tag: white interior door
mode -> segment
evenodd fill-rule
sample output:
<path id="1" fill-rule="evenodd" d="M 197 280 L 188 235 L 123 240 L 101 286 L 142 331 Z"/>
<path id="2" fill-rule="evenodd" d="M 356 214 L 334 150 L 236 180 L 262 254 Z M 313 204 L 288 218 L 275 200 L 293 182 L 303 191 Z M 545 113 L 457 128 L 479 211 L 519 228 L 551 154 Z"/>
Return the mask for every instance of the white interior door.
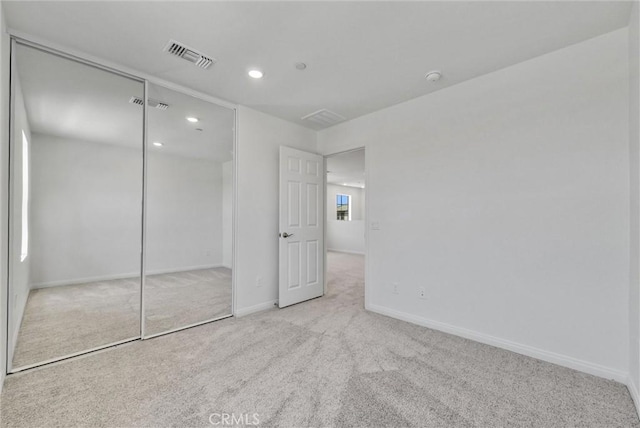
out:
<path id="1" fill-rule="evenodd" d="M 324 198 L 324 178 L 323 157 L 319 155 L 281 146 L 280 151 L 280 200 L 279 221 L 280 225 L 279 248 L 279 308 L 284 307 L 323 295 L 324 287 L 323 275 L 324 271 L 324 234 L 323 230 Z"/>

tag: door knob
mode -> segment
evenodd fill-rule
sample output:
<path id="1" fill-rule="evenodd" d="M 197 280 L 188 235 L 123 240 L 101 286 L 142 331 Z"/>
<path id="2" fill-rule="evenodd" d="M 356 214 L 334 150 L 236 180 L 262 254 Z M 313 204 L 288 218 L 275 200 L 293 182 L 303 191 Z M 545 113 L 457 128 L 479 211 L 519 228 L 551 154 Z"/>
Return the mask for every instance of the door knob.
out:
<path id="1" fill-rule="evenodd" d="M 295 234 L 289 234 L 286 232 L 285 231 L 282 235 L 283 238 L 287 238 L 292 236 Z"/>

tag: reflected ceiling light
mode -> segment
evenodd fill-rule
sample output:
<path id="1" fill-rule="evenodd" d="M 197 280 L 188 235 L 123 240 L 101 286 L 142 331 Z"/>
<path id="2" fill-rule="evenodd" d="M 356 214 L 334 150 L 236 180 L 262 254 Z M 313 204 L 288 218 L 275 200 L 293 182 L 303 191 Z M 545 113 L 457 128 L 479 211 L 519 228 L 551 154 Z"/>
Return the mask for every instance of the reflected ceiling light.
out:
<path id="1" fill-rule="evenodd" d="M 250 69 L 248 73 L 249 76 L 255 79 L 259 79 L 263 77 L 264 73 L 261 71 L 257 69 Z"/>
<path id="2" fill-rule="evenodd" d="M 156 141 L 157 142 L 153 142 L 153 145 L 157 147 L 159 147 L 163 146 L 163 143 Z"/>
<path id="3" fill-rule="evenodd" d="M 195 117 L 186 117 L 187 120 L 192 123 L 195 123 L 199 121 L 199 119 Z"/>

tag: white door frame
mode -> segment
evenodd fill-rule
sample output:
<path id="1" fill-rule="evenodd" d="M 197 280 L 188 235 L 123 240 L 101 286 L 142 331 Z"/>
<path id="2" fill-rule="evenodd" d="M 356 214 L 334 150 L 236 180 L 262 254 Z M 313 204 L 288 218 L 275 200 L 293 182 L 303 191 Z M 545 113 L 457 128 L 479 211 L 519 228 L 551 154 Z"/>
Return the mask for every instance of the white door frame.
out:
<path id="1" fill-rule="evenodd" d="M 369 310 L 370 304 L 370 291 L 368 287 L 368 278 L 370 278 L 369 249 L 369 236 L 370 229 L 369 220 L 369 205 L 369 158 L 367 154 L 366 146 L 362 146 L 337 152 L 329 153 L 324 153 L 324 198 L 327 202 L 327 158 L 336 156 L 360 150 L 365 150 L 365 193 L 366 197 L 364 217 L 365 233 L 365 277 L 364 281 L 365 305 L 365 309 Z M 326 295 L 328 291 L 327 284 L 327 233 L 328 221 L 327 212 L 328 210 L 326 206 L 324 212 L 324 275 L 324 294 Z"/>

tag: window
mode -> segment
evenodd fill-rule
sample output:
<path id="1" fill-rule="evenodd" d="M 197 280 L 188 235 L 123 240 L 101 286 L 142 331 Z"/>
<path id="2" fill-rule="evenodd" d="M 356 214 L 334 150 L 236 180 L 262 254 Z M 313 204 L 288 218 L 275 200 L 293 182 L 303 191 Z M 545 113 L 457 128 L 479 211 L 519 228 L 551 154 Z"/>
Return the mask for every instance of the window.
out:
<path id="1" fill-rule="evenodd" d="M 24 129 L 22 132 L 22 196 L 21 219 L 21 224 L 22 230 L 21 235 L 21 263 L 25 260 L 28 254 L 29 234 L 29 211 L 28 213 L 29 205 L 29 143 L 25 134 Z"/>
<path id="2" fill-rule="evenodd" d="M 350 195 L 346 195 L 338 194 L 336 197 L 337 216 L 337 220 L 341 220 L 350 221 L 351 219 L 351 199 Z"/>

